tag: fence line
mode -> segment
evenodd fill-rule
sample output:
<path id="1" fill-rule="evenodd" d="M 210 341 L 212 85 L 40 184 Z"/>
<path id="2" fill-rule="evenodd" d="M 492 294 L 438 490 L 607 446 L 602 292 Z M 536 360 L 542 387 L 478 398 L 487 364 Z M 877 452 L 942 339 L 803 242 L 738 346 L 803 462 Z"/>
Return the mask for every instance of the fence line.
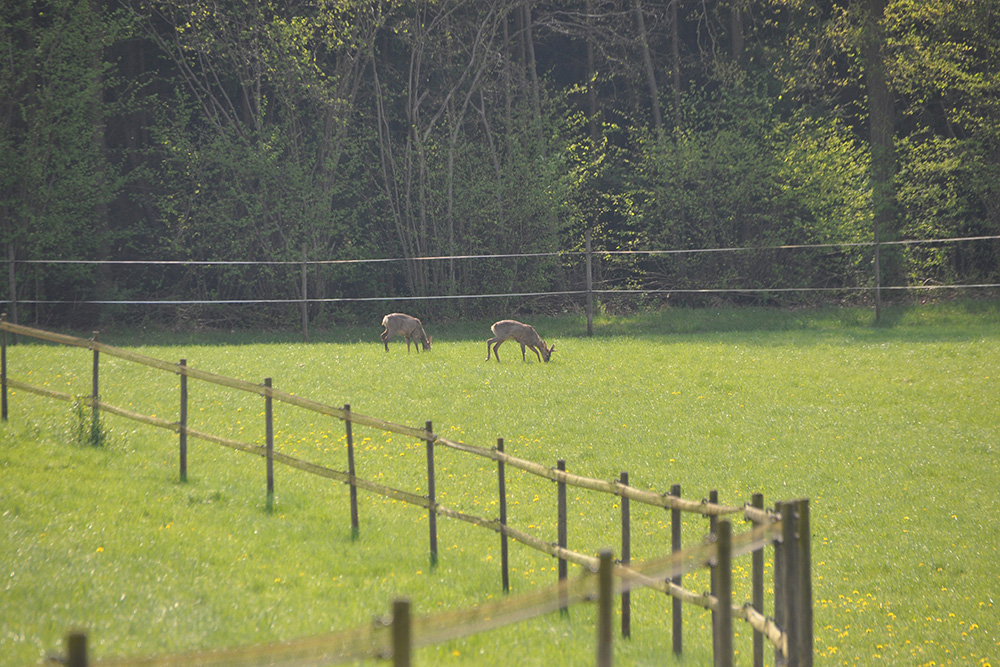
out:
<path id="1" fill-rule="evenodd" d="M 301 304 L 423 301 L 531 297 L 576 296 L 592 294 L 746 294 L 872 292 L 876 287 L 844 287 L 757 288 L 663 288 L 571 290 L 536 292 L 518 292 L 451 295 L 362 297 L 334 297 L 295 299 L 231 299 L 209 300 L 89 300 L 83 301 L 61 300 L 41 300 L 23 299 L 18 302 L 27 305 L 67 305 L 84 303 L 95 305 L 207 305 Z M 915 286 L 881 286 L 881 291 L 920 291 L 1000 288 L 1000 283 L 978 283 L 972 284 L 923 285 Z M 8 303 L 0 299 L 0 303 Z"/>
<path id="2" fill-rule="evenodd" d="M 387 616 L 353 629 L 270 645 L 188 653 L 150 658 L 101 660 L 95 663 L 103 667 L 174 666 L 197 664 L 203 666 L 259 663 L 296 665 L 341 663 L 371 658 L 387 658 L 393 655 L 390 633 L 395 618 Z M 418 617 L 412 620 L 413 639 L 411 648 L 421 648 L 521 622 L 555 611 L 565 604 L 574 605 L 591 601 L 601 596 L 598 575 L 603 564 L 599 556 L 576 577 L 545 588 L 473 607 Z M 696 546 L 684 553 L 648 561 L 634 568 L 610 564 L 617 583 L 612 586 L 612 594 L 620 595 L 634 588 L 662 584 L 662 579 L 680 572 L 689 572 L 718 557 L 721 550 L 719 543 Z M 729 548 L 730 557 L 738 557 L 762 548 L 779 535 L 784 528 L 780 520 L 734 538 Z M 757 624 L 779 650 L 784 652 L 787 638 L 770 619 L 760 618 Z M 707 608 L 718 608 L 718 599 L 703 595 L 699 601 Z M 731 606 L 732 613 L 743 618 L 749 611 L 747 607 Z"/>
<path id="3" fill-rule="evenodd" d="M 274 388 L 205 371 L 183 364 L 176 364 L 90 339 L 85 339 L 14 324 L 3 320 L 0 324 L 2 330 L 62 344 L 88 349 L 161 370 L 263 396 L 269 395 L 276 400 L 335 418 L 421 440 L 434 439 L 437 443 L 452 449 L 503 462 L 514 467 L 544 478 L 581 488 L 627 497 L 638 502 L 668 509 L 674 509 L 706 515 L 721 515 L 745 511 L 744 506 L 728 506 L 681 499 L 667 494 L 658 494 L 625 486 L 619 482 L 594 479 L 560 471 L 492 449 L 480 447 L 451 440 L 418 428 L 406 426 L 325 404 Z M 179 423 L 144 416 L 99 401 L 100 408 L 137 421 L 179 432 Z M 73 396 L 39 388 L 8 379 L 9 386 L 69 401 L 77 400 Z M 188 428 L 187 433 L 203 439 L 217 438 Z M 240 449 L 256 446 L 243 443 Z"/>
<path id="4" fill-rule="evenodd" d="M 13 294 L 16 279 L 13 269 L 15 264 L 37 265 L 218 266 L 302 266 L 305 273 L 305 267 L 362 264 L 520 258 L 602 256 L 641 257 L 763 251 L 882 247 L 946 244 L 979 241 L 1000 240 L 1000 234 L 962 237 L 838 243 L 795 244 L 710 248 L 646 250 L 565 250 L 548 252 L 425 256 L 406 258 L 375 258 L 311 260 L 303 256 L 302 260 L 97 260 L 75 259 L 28 259 L 0 258 L 0 263 L 10 264 L 10 290 Z M 304 288 L 302 298 L 276 299 L 163 299 L 106 300 L 29 299 L 9 298 L 0 303 L 51 306 L 78 304 L 109 305 L 174 306 L 185 305 L 324 304 L 360 302 L 446 300 L 589 295 L 598 294 L 732 294 L 850 292 L 999 288 L 1000 283 L 971 284 L 886 286 L 879 284 L 861 287 L 723 288 L 699 288 L 599 289 L 490 293 L 455 295 L 450 294 L 410 296 L 309 298 Z"/>
<path id="5" fill-rule="evenodd" d="M 189 665 L 278 664 L 333 664 L 372 658 L 386 658 L 392 656 L 390 629 L 396 619 L 387 616 L 353 629 L 270 645 L 196 652 L 148 658 L 102 660 L 95 663 L 104 667 Z M 414 619 L 412 648 L 420 648 L 525 621 L 557 610 L 566 604 L 573 605 L 591 601 L 599 596 L 597 575 L 603 565 L 600 557 L 591 560 L 578 576 L 543 589 L 466 609 L 447 611 Z M 611 593 L 619 595 L 639 587 L 663 588 L 662 580 L 680 573 L 687 573 L 719 558 L 723 548 L 719 542 L 697 546 L 678 554 L 647 561 L 633 568 L 611 564 L 616 581 Z M 780 520 L 733 538 L 727 549 L 731 559 L 763 548 L 784 530 L 784 524 Z M 746 606 L 731 605 L 730 610 L 736 617 L 752 620 L 751 625 L 766 636 L 781 653 L 787 653 L 787 637 L 773 622 Z M 719 609 L 719 598 L 703 594 L 689 600 L 707 609 Z"/>
<path id="6" fill-rule="evenodd" d="M 131 260 L 16 259 L 12 261 L 23 264 L 131 265 L 179 265 L 183 266 L 270 265 L 322 265 L 438 261 L 482 259 L 523 258 L 583 256 L 587 254 L 583 249 L 545 252 L 424 256 L 408 258 L 367 258 L 324 260 Z M 594 255 L 634 255 L 638 256 L 730 252 L 756 252 L 776 250 L 848 248 L 883 246 L 901 246 L 954 243 L 990 240 L 1000 240 L 1000 235 L 971 236 L 930 239 L 909 239 L 890 241 L 868 241 L 835 243 L 791 244 L 710 248 L 652 250 L 595 250 Z M 5 263 L 13 260 L 0 257 L 0 263 Z"/>
<path id="7" fill-rule="evenodd" d="M 556 470 L 506 454 L 503 450 L 477 447 L 435 436 L 429 421 L 423 430 L 388 422 L 351 411 L 318 403 L 273 388 L 267 378 L 263 386 L 191 368 L 184 359 L 178 365 L 98 342 L 12 324 L 0 317 L 2 336 L 2 366 L 3 420 L 7 419 L 7 387 L 65 401 L 78 401 L 94 409 L 92 428 L 96 429 L 99 410 L 266 458 L 268 463 L 268 509 L 272 507 L 273 479 L 271 468 L 274 461 L 381 495 L 428 509 L 432 516 L 442 515 L 496 531 L 529 547 L 560 559 L 560 579 L 565 579 L 563 563 L 572 562 L 586 569 L 597 570 L 599 559 L 567 549 L 564 536 L 566 511 L 560 502 L 560 544 L 554 545 L 495 520 L 489 520 L 455 510 L 436 502 L 432 490 L 427 497 L 389 487 L 272 450 L 271 409 L 267 409 L 267 447 L 207 434 L 187 427 L 183 419 L 177 423 L 127 410 L 100 400 L 98 389 L 98 353 L 103 353 L 179 375 L 194 378 L 266 397 L 268 406 L 275 399 L 339 419 L 427 441 L 429 489 L 433 489 L 433 444 L 484 457 L 559 483 L 561 498 L 567 485 L 615 495 L 649 505 L 710 516 L 715 534 L 717 517 L 740 512 L 757 526 L 726 545 L 725 559 L 719 554 L 718 547 L 711 544 L 680 551 L 676 540 L 672 557 L 634 567 L 620 564 L 614 569 L 622 592 L 635 585 L 649 587 L 720 614 L 719 624 L 731 623 L 731 617 L 742 618 L 776 647 L 777 655 L 785 659 L 790 655 L 811 665 L 811 622 L 802 630 L 808 634 L 808 649 L 790 650 L 792 633 L 780 630 L 781 623 L 768 622 L 759 609 L 731 606 L 729 599 L 717 597 L 714 569 L 712 595 L 697 595 L 680 587 L 678 578 L 712 560 L 728 564 L 730 557 L 762 549 L 765 543 L 780 534 L 789 545 L 806 540 L 805 563 L 792 552 L 779 559 L 776 549 L 775 564 L 776 614 L 779 607 L 777 590 L 791 600 L 782 603 L 790 609 L 782 621 L 795 628 L 797 615 L 808 613 L 811 619 L 811 593 L 791 601 L 808 581 L 808 537 L 786 532 L 791 518 L 779 504 L 773 514 L 751 506 L 726 506 L 715 502 L 683 500 L 676 485 L 670 495 L 640 490 L 618 481 L 599 480 L 565 472 L 562 460 Z M 7 332 L 92 350 L 94 355 L 93 395 L 78 397 L 7 378 Z M 794 571 L 785 587 L 791 592 L 785 593 L 778 581 L 779 571 Z M 432 568 L 436 561 L 436 531 L 431 520 Z M 186 475 L 182 448 L 182 482 Z M 754 579 L 763 577 L 762 564 Z M 675 652 L 680 653 L 679 644 L 675 641 Z M 722 590 L 731 589 L 731 580 Z M 559 604 L 568 603 L 564 595 Z"/>

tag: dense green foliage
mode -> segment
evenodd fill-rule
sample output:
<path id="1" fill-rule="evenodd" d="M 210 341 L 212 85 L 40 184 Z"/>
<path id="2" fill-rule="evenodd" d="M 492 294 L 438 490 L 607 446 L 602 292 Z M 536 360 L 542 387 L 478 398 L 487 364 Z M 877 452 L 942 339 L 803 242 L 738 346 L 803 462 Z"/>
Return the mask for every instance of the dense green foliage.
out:
<path id="1" fill-rule="evenodd" d="M 310 269 L 308 296 L 316 300 L 356 297 L 412 297 L 580 290 L 584 279 L 579 256 L 417 261 L 421 257 L 555 252 L 580 248 L 589 229 L 597 251 L 743 248 L 743 252 L 604 257 L 597 268 L 598 288 L 825 289 L 815 299 L 841 299 L 875 283 L 872 248 L 858 245 L 777 251 L 772 247 L 997 235 L 1000 231 L 999 0 L 604 0 L 232 1 L 210 4 L 195 0 L 16 0 L 0 9 L 0 35 L 6 55 L 0 78 L 0 242 L 17 263 L 19 301 L 212 300 L 284 300 L 302 297 L 297 262 L 393 257 L 406 261 L 370 265 L 316 263 Z M 882 285 L 997 283 L 1000 243 L 980 242 L 893 246 L 882 253 Z M 24 304 L 38 321 L 81 324 L 148 317 L 168 322 L 295 322 L 290 305 L 256 304 L 251 308 L 50 306 Z M 508 308 L 476 300 L 426 301 L 435 314 L 484 315 Z M 311 316 L 321 322 L 377 306 L 314 301 Z M 176 264 L 54 264 L 64 260 L 169 260 Z M 191 263 L 269 261 L 269 265 Z M 674 301 L 699 303 L 678 291 Z"/>
<path id="2" fill-rule="evenodd" d="M 151 340 L 109 335 L 112 344 L 143 343 L 138 352 L 253 381 L 270 375 L 279 389 L 413 426 L 432 420 L 436 433 L 486 448 L 502 435 L 509 453 L 547 465 L 564 458 L 570 472 L 611 480 L 627 469 L 633 486 L 662 492 L 680 482 L 684 497 L 700 499 L 716 488 L 723 502 L 739 503 L 760 491 L 767 501 L 804 496 L 811 498 L 816 655 L 818 664 L 987 664 L 997 650 L 1000 628 L 996 605 L 1000 499 L 992 490 L 998 477 L 1000 313 L 995 304 L 969 303 L 905 310 L 888 309 L 879 328 L 866 310 L 711 309 L 599 319 L 595 338 L 584 337 L 580 317 L 539 318 L 539 332 L 558 346 L 550 363 L 524 362 L 506 345 L 502 363 L 483 362 L 487 324 L 433 327 L 434 349 L 419 355 L 396 343 L 385 353 L 374 330 L 339 330 L 329 339 L 304 345 L 285 336 L 158 334 Z M 352 542 L 347 489 L 339 484 L 277 465 L 275 511 L 267 513 L 262 461 L 201 441 L 191 441 L 188 483 L 178 483 L 176 435 L 109 415 L 104 447 L 81 445 L 72 438 L 78 419 L 71 405 L 15 391 L 9 422 L 0 426 L 0 560 L 2 571 L 0 649 L 6 665 L 34 664 L 74 626 L 88 628 L 94 658 L 152 654 L 277 641 L 361 626 L 389 610 L 395 596 L 410 596 L 418 615 L 458 609 L 500 597 L 499 542 L 494 532 L 439 519 L 440 565 L 429 570 L 426 512 L 361 492 L 361 538 Z M 592 664 L 595 631 L 592 612 L 581 608 L 565 619 L 557 614 L 420 651 L 416 663 L 437 665 Z M 422 494 L 427 484 L 423 443 L 357 426 L 358 475 Z M 109 403 L 169 419 L 178 413 L 177 376 L 102 356 L 102 395 Z M 191 381 L 191 427 L 243 440 L 262 443 L 264 424 L 261 398 Z M 280 403 L 275 406 L 275 447 L 282 452 L 342 470 L 346 467 L 343 424 Z M 493 463 L 437 448 L 437 498 L 449 507 L 489 518 L 497 517 L 496 472 Z M 22 343 L 8 352 L 12 376 L 62 392 L 89 393 L 90 355 L 84 350 Z M 615 642 L 616 665 L 671 664 L 669 603 L 661 594 L 633 593 L 633 639 Z M 619 505 L 605 495 L 569 491 L 569 547 L 588 553 L 619 544 Z M 556 486 L 507 469 L 511 525 L 555 541 Z M 632 503 L 632 558 L 651 559 L 669 550 L 669 514 Z M 547 586 L 556 579 L 555 561 L 513 544 L 510 554 L 514 595 Z M 685 613 L 685 665 L 710 663 L 708 616 L 690 607 Z M 749 597 L 748 561 L 736 560 L 736 603 Z M 685 519 L 685 544 L 697 544 L 708 530 L 703 517 Z M 746 663 L 751 633 L 738 622 L 737 662 Z M 687 588 L 707 591 L 706 576 L 686 577 Z"/>

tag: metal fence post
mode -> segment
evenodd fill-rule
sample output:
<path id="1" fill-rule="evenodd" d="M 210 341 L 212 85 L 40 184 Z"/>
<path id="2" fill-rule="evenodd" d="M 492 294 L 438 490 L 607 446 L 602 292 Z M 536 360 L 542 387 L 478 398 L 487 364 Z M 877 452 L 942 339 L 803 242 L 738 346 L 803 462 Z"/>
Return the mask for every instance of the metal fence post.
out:
<path id="1" fill-rule="evenodd" d="M 428 487 L 428 513 L 430 537 L 430 568 L 435 568 L 438 563 L 438 553 L 436 519 L 436 501 L 434 455 L 434 443 L 435 439 L 431 421 L 427 421 L 425 426 L 427 434 L 426 448 L 427 452 Z"/>
<path id="2" fill-rule="evenodd" d="M 350 414 L 350 404 L 344 404 L 344 416 L 347 446 L 350 503 L 351 521 L 351 536 L 352 540 L 356 540 L 360 534 L 359 514 L 358 510 L 357 487 L 355 483 L 356 475 L 355 458 L 352 422 Z"/>
<path id="3" fill-rule="evenodd" d="M 566 483 L 561 476 L 557 483 L 557 543 L 560 548 L 566 549 L 568 544 Z M 564 558 L 558 557 L 558 579 L 560 583 L 566 580 L 568 576 L 568 563 Z M 559 459 L 557 463 L 557 471 L 566 472 L 565 460 Z M 560 607 L 561 614 L 568 614 L 568 606 L 564 600 Z"/>
<path id="4" fill-rule="evenodd" d="M 585 236 L 585 242 L 586 256 L 585 260 L 586 272 L 586 298 L 587 330 L 588 336 L 593 336 L 593 289 L 592 266 L 592 230 L 588 226 Z"/>
<path id="5" fill-rule="evenodd" d="M 717 580 L 716 575 L 717 565 L 709 563 L 710 577 L 710 594 L 717 597 Z M 717 539 L 719 518 L 716 514 L 709 514 L 709 521 L 710 527 L 709 534 L 709 538 L 713 540 Z M 710 490 L 708 500 L 709 504 L 718 505 L 718 490 Z M 713 654 L 718 655 L 720 649 L 718 645 L 719 638 L 718 633 L 713 632 Z M 711 613 L 711 621 L 713 629 L 717 627 L 718 619 L 718 612 L 714 609 Z"/>
<path id="6" fill-rule="evenodd" d="M 268 512 L 273 511 L 274 503 L 274 478 L 273 455 L 273 398 L 271 390 L 272 384 L 272 378 L 265 378 L 264 382 L 265 392 L 266 448 L 266 459 L 267 493 L 266 508 Z"/>
<path id="7" fill-rule="evenodd" d="M 180 404 L 179 429 L 179 465 L 180 469 L 179 476 L 181 484 L 187 482 L 187 429 L 188 407 L 188 394 L 186 364 L 186 359 L 181 359 L 179 363 L 180 373 Z"/>
<path id="8" fill-rule="evenodd" d="M 16 255 L 14 243 L 10 242 L 8 245 L 8 275 L 10 299 L 10 310 L 11 320 L 14 325 L 19 324 L 18 313 L 18 305 L 16 271 Z M 17 345 L 17 336 L 15 333 L 12 338 L 12 344 Z M 36 307 L 36 316 L 37 314 L 37 305 Z"/>
<path id="9" fill-rule="evenodd" d="M 0 332 L 0 383 L 2 383 L 2 390 L 0 390 L 0 402 L 2 402 L 2 408 L 0 408 L 0 416 L 5 423 L 8 419 L 7 371 L 7 331 L 5 329 Z M 0 322 L 6 322 L 6 312 L 0 318 Z"/>
<path id="10" fill-rule="evenodd" d="M 307 244 L 303 242 L 302 247 L 301 280 L 301 287 L 302 299 L 301 310 L 302 328 L 303 342 L 308 342 L 308 321 L 309 323 L 308 312 L 307 279 Z"/>
<path id="11" fill-rule="evenodd" d="M 752 607 L 760 613 L 764 615 L 764 551 L 763 547 L 752 552 L 751 559 L 751 569 Z M 764 638 L 762 634 L 755 631 L 753 635 L 753 667 L 763 667 Z M 756 493 L 752 495 L 751 506 L 758 509 L 763 509 L 763 494 Z M 760 524 L 753 522 L 754 527 Z"/>
<path id="12" fill-rule="evenodd" d="M 613 571 L 612 552 L 608 550 L 602 550 L 599 555 L 600 560 L 598 575 L 599 580 L 598 609 L 598 619 L 596 661 L 597 667 L 611 667 L 613 654 L 613 636 L 612 627 L 613 605 Z"/>
<path id="13" fill-rule="evenodd" d="M 87 667 L 88 663 L 87 648 L 87 634 L 81 631 L 72 631 L 66 635 L 66 647 L 67 655 L 65 663 L 68 667 Z"/>
<path id="14" fill-rule="evenodd" d="M 715 643 L 715 664 L 719 667 L 731 667 L 734 663 L 732 598 L 732 529 L 730 521 L 720 521 L 717 526 L 716 544 L 717 555 L 714 573 L 717 607 L 713 632 L 716 636 Z"/>
<path id="15" fill-rule="evenodd" d="M 675 655 L 681 655 L 683 644 L 682 638 L 683 618 L 683 609 L 682 601 L 676 597 L 672 597 L 672 648 Z M 681 510 L 677 508 L 671 508 L 671 551 L 675 554 L 681 550 L 681 537 L 682 515 Z M 675 498 L 681 498 L 681 485 L 676 484 L 671 487 L 670 495 Z M 678 587 L 682 586 L 682 575 L 679 574 L 671 579 L 671 583 Z"/>
<path id="16" fill-rule="evenodd" d="M 505 464 L 501 457 L 498 461 L 498 471 L 500 514 L 499 520 L 500 524 L 502 583 L 503 593 L 510 593 L 509 575 L 508 537 L 506 532 L 507 522 L 507 506 L 505 472 Z M 503 438 L 497 438 L 497 450 L 500 454 L 504 454 L 504 442 Z"/>
<path id="17" fill-rule="evenodd" d="M 622 520 L 621 533 L 622 546 L 620 563 L 626 567 L 630 564 L 631 539 L 629 498 L 623 494 L 621 498 L 621 516 Z M 630 592 L 627 588 L 621 592 L 621 633 L 623 638 L 631 638 L 631 617 Z M 628 473 L 624 471 L 620 473 L 620 485 L 627 487 L 629 483 Z"/>
<path id="18" fill-rule="evenodd" d="M 93 346 L 92 394 L 92 412 L 91 433 L 90 437 L 91 445 L 96 446 L 100 443 L 100 431 L 99 396 L 99 350 Z M 93 332 L 92 342 L 96 344 L 99 333 L 98 330 Z"/>
<path id="19" fill-rule="evenodd" d="M 411 604 L 407 598 L 399 598 L 394 601 L 393 606 L 392 631 L 392 654 L 394 667 L 411 667 L 412 635 Z"/>

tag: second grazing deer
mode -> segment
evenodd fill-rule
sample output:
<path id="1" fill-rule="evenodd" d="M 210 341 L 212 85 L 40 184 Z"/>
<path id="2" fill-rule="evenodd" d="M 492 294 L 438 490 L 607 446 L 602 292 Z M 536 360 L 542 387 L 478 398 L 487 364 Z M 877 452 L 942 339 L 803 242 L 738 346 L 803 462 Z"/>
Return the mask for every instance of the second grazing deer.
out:
<path id="1" fill-rule="evenodd" d="M 555 345 L 548 347 L 532 326 L 513 320 L 501 320 L 492 325 L 493 337 L 487 341 L 488 356 L 486 361 L 490 360 L 491 350 L 499 363 L 498 347 L 507 340 L 513 340 L 521 344 L 522 360 L 526 360 L 525 355 L 525 348 L 529 347 L 533 350 L 540 361 L 548 362 Z"/>
<path id="2" fill-rule="evenodd" d="M 388 353 L 388 340 L 397 334 L 406 338 L 408 353 L 412 339 L 419 353 L 421 343 L 424 350 L 431 350 L 432 337 L 427 336 L 419 319 L 402 313 L 390 313 L 383 317 L 382 325 L 386 329 L 381 333 L 381 338 Z"/>

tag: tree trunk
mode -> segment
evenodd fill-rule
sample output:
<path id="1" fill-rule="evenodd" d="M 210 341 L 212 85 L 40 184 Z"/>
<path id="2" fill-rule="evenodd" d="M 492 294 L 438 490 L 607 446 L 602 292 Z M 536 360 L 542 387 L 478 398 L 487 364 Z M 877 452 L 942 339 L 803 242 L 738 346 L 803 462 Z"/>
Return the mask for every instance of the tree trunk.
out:
<path id="1" fill-rule="evenodd" d="M 897 226 L 897 216 L 893 179 L 896 169 L 896 160 L 894 144 L 895 123 L 893 102 L 887 79 L 886 67 L 882 50 L 884 38 L 881 24 L 888 0 L 858 0 L 863 19 L 862 32 L 862 52 L 865 74 L 869 119 L 874 237 L 876 241 L 876 270 L 881 272 L 876 278 L 876 314 L 880 316 L 881 296 L 881 285 L 898 277 L 898 263 L 891 257 L 879 257 L 880 249 L 878 243 L 894 237 Z"/>
<path id="2" fill-rule="evenodd" d="M 658 137 L 662 137 L 663 129 L 662 119 L 659 102 L 659 96 L 655 73 L 649 48 L 644 18 L 640 0 L 632 0 L 632 7 L 638 35 L 639 46 L 641 50 L 650 97 L 653 126 Z"/>
<path id="3" fill-rule="evenodd" d="M 674 132 L 678 131 L 681 126 L 681 71 L 680 62 L 678 5 L 681 0 L 670 0 L 671 50 L 673 106 L 673 112 Z"/>
<path id="4" fill-rule="evenodd" d="M 98 197 L 93 208 L 93 232 L 96 237 L 106 241 L 109 235 L 109 209 L 107 197 L 107 148 L 104 112 L 104 99 L 105 83 L 103 71 L 103 35 L 94 34 L 91 44 L 91 74 L 93 78 L 90 115 L 92 152 L 95 172 L 94 183 L 98 191 Z M 108 242 L 101 242 L 96 247 L 97 259 L 103 261 L 97 265 L 97 292 L 100 298 L 107 298 L 113 291 L 114 283 L 109 264 L 103 263 L 110 258 L 110 248 Z M 99 32 L 104 29 L 101 24 L 102 8 L 99 0 L 91 0 L 90 6 L 93 22 Z"/>
<path id="5" fill-rule="evenodd" d="M 598 120 L 598 109 L 596 87 L 596 75 L 594 55 L 593 34 L 589 29 L 586 35 L 587 77 L 588 102 L 589 110 L 588 118 L 590 137 L 593 145 L 597 146 L 599 141 Z M 594 0 L 587 0 L 586 7 L 588 28 L 592 25 L 594 14 Z"/>
<path id="6" fill-rule="evenodd" d="M 537 71 L 537 65 L 535 55 L 531 11 L 530 2 L 526 1 L 523 6 L 524 28 L 524 36 L 526 47 L 527 70 L 530 77 L 532 98 L 534 109 L 536 125 L 536 137 L 539 143 L 539 147 L 543 149 L 541 130 L 541 113 L 540 86 Z"/>
<path id="7" fill-rule="evenodd" d="M 744 0 L 731 0 L 730 16 L 731 48 L 731 56 L 734 61 L 738 63 L 742 62 L 745 45 L 744 34 L 743 5 Z"/>

